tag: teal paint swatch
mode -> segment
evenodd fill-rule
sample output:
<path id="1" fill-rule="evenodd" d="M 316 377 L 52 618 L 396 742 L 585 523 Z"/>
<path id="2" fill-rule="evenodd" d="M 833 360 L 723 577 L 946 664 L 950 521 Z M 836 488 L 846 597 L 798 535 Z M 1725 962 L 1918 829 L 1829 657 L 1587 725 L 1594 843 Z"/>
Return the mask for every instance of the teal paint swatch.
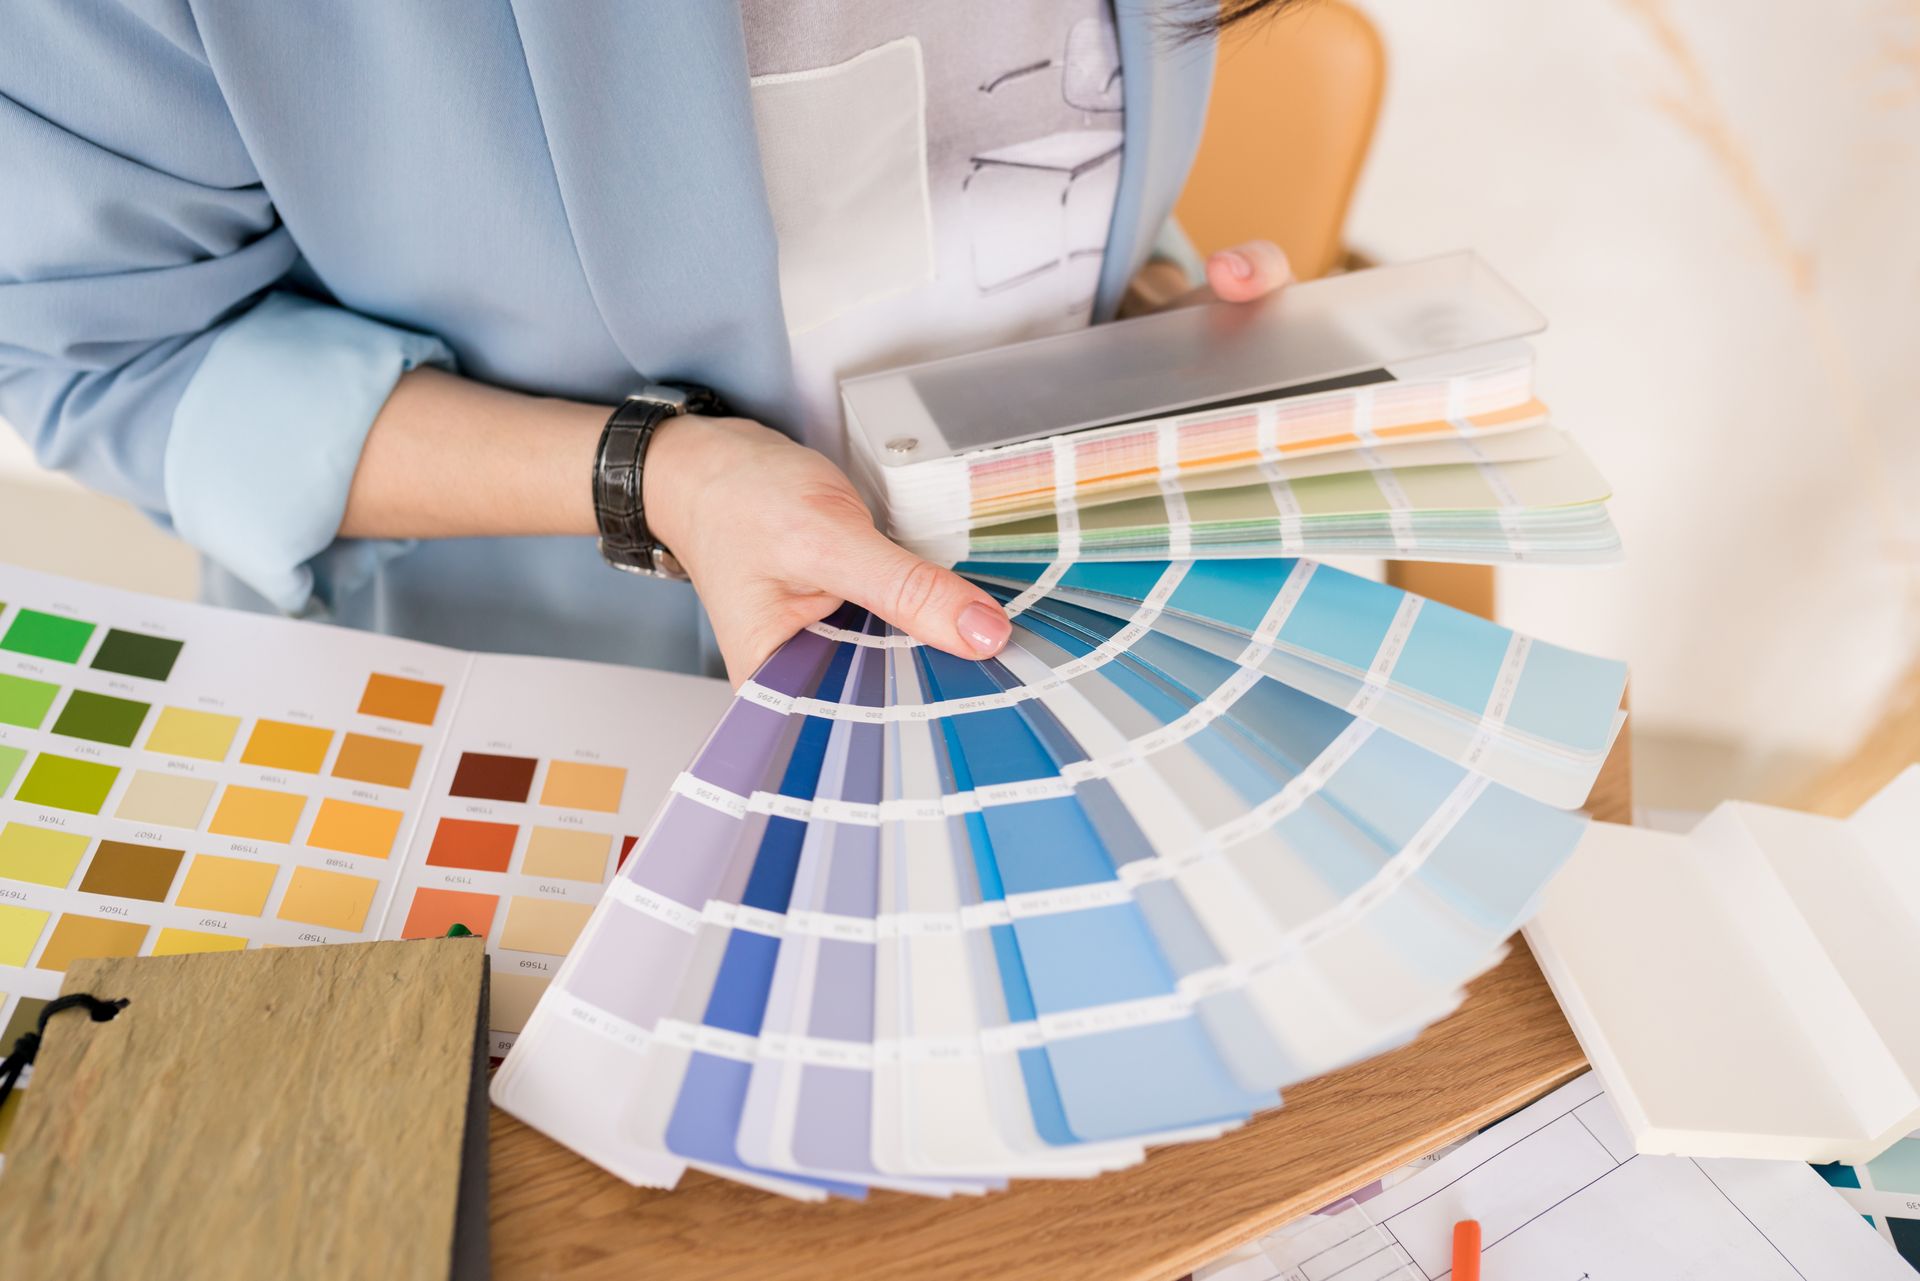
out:
<path id="1" fill-rule="evenodd" d="M 151 708 L 148 703 L 79 690 L 74 690 L 53 726 L 53 733 L 121 747 L 131 746 Z"/>
<path id="2" fill-rule="evenodd" d="M 96 627 L 93 623 L 22 608 L 0 641 L 0 649 L 55 661 L 72 663 L 78 660 Z"/>
<path id="3" fill-rule="evenodd" d="M 1897 1142 L 1880 1156 L 1867 1163 L 1866 1167 L 1876 1189 L 1908 1195 L 1920 1194 L 1920 1140 L 1904 1139 Z"/>
<path id="4" fill-rule="evenodd" d="M 183 647 L 183 641 L 115 628 L 108 631 L 90 665 L 96 669 L 157 681 L 166 681 Z"/>
<path id="5" fill-rule="evenodd" d="M 58 685 L 9 674 L 0 674 L 0 723 L 36 730 L 42 723 L 59 691 Z"/>

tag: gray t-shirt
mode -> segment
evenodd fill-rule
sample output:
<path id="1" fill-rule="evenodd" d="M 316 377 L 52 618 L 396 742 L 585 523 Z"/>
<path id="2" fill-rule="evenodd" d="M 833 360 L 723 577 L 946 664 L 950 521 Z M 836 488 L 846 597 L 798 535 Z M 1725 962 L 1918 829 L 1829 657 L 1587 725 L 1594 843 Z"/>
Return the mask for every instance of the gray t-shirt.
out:
<path id="1" fill-rule="evenodd" d="M 1117 190 L 1122 134 L 1120 62 L 1107 0 L 968 0 L 958 4 L 888 0 L 742 0 L 756 127 L 780 250 L 781 282 L 807 443 L 841 457 L 839 378 L 1052 333 L 1088 324 Z"/>

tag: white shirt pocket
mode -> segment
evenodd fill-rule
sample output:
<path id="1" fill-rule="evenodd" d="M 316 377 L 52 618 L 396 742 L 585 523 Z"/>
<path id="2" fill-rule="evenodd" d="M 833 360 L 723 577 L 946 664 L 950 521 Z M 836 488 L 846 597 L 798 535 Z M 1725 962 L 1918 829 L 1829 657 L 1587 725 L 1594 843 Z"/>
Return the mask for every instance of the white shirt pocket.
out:
<path id="1" fill-rule="evenodd" d="M 935 262 L 926 152 L 925 85 L 920 42 L 906 36 L 829 67 L 752 78 L 751 95 L 763 171 L 778 243 L 782 300 L 790 333 L 809 331 L 865 303 L 910 289 L 933 278 Z"/>

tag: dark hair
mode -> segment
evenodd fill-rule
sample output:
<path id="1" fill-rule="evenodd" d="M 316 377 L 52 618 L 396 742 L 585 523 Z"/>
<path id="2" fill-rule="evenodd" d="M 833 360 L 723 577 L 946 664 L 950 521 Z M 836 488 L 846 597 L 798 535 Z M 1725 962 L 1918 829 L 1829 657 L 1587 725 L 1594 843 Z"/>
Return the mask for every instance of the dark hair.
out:
<path id="1" fill-rule="evenodd" d="M 1172 19 L 1170 25 L 1183 38 L 1189 39 L 1214 35 L 1259 17 L 1271 17 L 1290 7 L 1296 6 L 1299 0 L 1191 0 L 1183 6 L 1190 12 Z"/>

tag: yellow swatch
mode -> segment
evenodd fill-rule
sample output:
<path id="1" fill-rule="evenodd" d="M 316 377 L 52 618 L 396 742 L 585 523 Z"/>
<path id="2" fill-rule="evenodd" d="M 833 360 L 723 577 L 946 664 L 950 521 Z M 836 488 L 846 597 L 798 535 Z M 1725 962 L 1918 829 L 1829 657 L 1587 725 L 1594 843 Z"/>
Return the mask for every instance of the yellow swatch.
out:
<path id="1" fill-rule="evenodd" d="M 333 738 L 333 731 L 312 726 L 263 719 L 257 723 L 242 754 L 242 763 L 269 769 L 308 773 L 319 773 Z"/>
<path id="2" fill-rule="evenodd" d="M 8 904 L 0 904 L 0 964 L 19 967 L 25 966 L 51 914 L 46 911 Z"/>
<path id="3" fill-rule="evenodd" d="M 403 815 L 400 811 L 330 798 L 322 801 L 306 843 L 312 847 L 384 859 L 390 855 Z"/>
<path id="4" fill-rule="evenodd" d="M 89 838 L 81 834 L 10 822 L 0 829 L 0 877 L 63 888 L 69 883 L 88 846 Z"/>
<path id="5" fill-rule="evenodd" d="M 222 796 L 208 830 L 215 834 L 282 843 L 290 843 L 305 805 L 304 796 L 230 784 Z"/>
<path id="6" fill-rule="evenodd" d="M 306 867 L 295 869 L 277 915 L 282 919 L 350 932 L 362 931 L 379 883 L 370 878 Z"/>
<path id="7" fill-rule="evenodd" d="M 38 968 L 62 971 L 74 960 L 85 958 L 107 958 L 130 957 L 137 955 L 150 927 L 144 924 L 63 913 L 58 921 L 38 963 Z"/>
<path id="8" fill-rule="evenodd" d="M 172 928 L 162 928 L 150 955 L 161 956 L 195 953 L 244 950 L 247 939 L 229 935 Z"/>
<path id="9" fill-rule="evenodd" d="M 178 906 L 227 914 L 261 915 L 278 872 L 276 865 L 243 859 L 201 854 L 194 857 L 175 900 Z"/>
<path id="10" fill-rule="evenodd" d="M 238 716 L 168 706 L 162 710 L 145 744 L 146 750 L 161 754 L 213 761 L 224 761 L 242 723 Z"/>

